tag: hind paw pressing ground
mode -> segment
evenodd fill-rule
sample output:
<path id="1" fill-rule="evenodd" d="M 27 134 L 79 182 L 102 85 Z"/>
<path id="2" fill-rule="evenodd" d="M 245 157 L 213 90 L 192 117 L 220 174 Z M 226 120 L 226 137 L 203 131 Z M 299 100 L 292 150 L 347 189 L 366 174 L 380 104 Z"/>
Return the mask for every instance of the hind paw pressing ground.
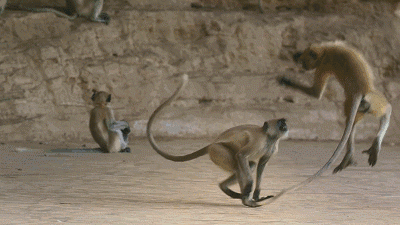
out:
<path id="1" fill-rule="evenodd" d="M 333 171 L 334 174 L 341 171 L 349 166 L 356 166 L 357 164 L 357 162 L 351 157 L 350 159 L 346 161 L 344 159 L 340 164 L 340 165 L 336 167 Z"/>

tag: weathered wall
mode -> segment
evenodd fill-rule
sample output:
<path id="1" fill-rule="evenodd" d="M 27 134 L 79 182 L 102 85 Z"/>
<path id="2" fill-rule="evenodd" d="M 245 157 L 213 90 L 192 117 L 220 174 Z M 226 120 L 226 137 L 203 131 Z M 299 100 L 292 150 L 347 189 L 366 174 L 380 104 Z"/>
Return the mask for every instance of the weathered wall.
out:
<path id="1" fill-rule="evenodd" d="M 385 93 L 394 106 L 394 116 L 399 116 L 399 45 L 400 20 L 388 14 L 313 14 L 305 12 L 291 12 L 259 14 L 255 12 L 210 12 L 185 10 L 179 11 L 147 11 L 131 9 L 117 10 L 104 8 L 112 17 L 112 23 L 107 26 L 82 19 L 69 21 L 49 13 L 29 13 L 7 10 L 0 18 L 0 140 L 26 140 L 39 141 L 62 140 L 91 140 L 88 128 L 91 89 L 95 88 L 111 92 L 114 96 L 112 103 L 117 119 L 126 119 L 132 126 L 132 138 L 144 135 L 146 122 L 152 111 L 168 96 L 174 91 L 180 81 L 180 74 L 187 73 L 190 77 L 190 83 L 180 98 L 164 114 L 155 127 L 157 135 L 201 137 L 214 135 L 232 126 L 245 123 L 261 124 L 265 120 L 277 117 L 287 117 L 291 130 L 290 137 L 296 139 L 339 139 L 343 130 L 344 120 L 342 113 L 343 94 L 337 82 L 331 82 L 321 102 L 277 85 L 276 77 L 286 75 L 307 82 L 312 80 L 312 73 L 304 73 L 291 61 L 291 54 L 313 42 L 342 39 L 359 48 L 363 52 L 375 71 L 377 87 Z M 378 121 L 372 118 L 359 125 L 358 139 L 371 139 L 375 134 Z M 398 142 L 399 124 L 393 120 L 385 141 Z"/>

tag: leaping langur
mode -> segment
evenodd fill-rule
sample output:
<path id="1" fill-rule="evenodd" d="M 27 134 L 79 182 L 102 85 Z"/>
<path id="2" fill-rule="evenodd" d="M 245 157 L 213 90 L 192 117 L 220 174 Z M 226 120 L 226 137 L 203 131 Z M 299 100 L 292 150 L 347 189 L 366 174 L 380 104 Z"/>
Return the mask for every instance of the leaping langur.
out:
<path id="1" fill-rule="evenodd" d="M 94 106 L 90 113 L 90 119 L 89 126 L 93 139 L 99 144 L 101 151 L 106 153 L 125 152 L 129 152 L 131 151 L 128 145 L 128 135 L 130 132 L 130 128 L 128 123 L 124 121 L 116 121 L 112 109 L 108 105 L 111 100 L 111 94 L 106 92 L 93 90 L 93 94 L 91 98 L 93 102 Z"/>
<path id="2" fill-rule="evenodd" d="M 284 77 L 279 79 L 280 84 L 287 86 L 319 99 L 321 98 L 328 80 L 329 76 L 335 76 L 344 89 L 345 94 L 344 111 L 346 118 L 346 127 L 340 142 L 333 154 L 326 164 L 316 173 L 312 177 L 301 183 L 293 186 L 283 191 L 270 200 L 276 199 L 287 191 L 296 189 L 310 182 L 327 170 L 336 159 L 347 143 L 347 151 L 341 163 L 334 169 L 333 173 L 336 173 L 351 165 L 357 164 L 353 158 L 354 146 L 354 140 L 356 125 L 366 114 L 371 114 L 380 119 L 380 127 L 371 147 L 363 152 L 370 155 L 368 161 L 370 166 L 374 166 L 377 161 L 378 155 L 381 149 L 381 144 L 389 125 L 390 118 L 392 107 L 382 93 L 375 89 L 373 82 L 373 74 L 369 65 L 360 52 L 340 41 L 317 44 L 313 44 L 303 52 L 295 53 L 294 60 L 302 65 L 305 70 L 316 69 L 313 83 L 311 87 L 296 82 Z"/>
<path id="3" fill-rule="evenodd" d="M 163 157 L 169 160 L 177 162 L 185 162 L 202 156 L 208 153 L 213 162 L 222 169 L 231 173 L 230 177 L 219 184 L 220 189 L 229 196 L 236 199 L 241 199 L 243 204 L 250 207 L 256 207 L 261 205 L 257 203 L 274 196 L 260 197 L 260 192 L 261 176 L 266 164 L 271 157 L 278 149 L 278 144 L 280 139 L 287 136 L 288 130 L 285 119 L 276 119 L 265 122 L 263 126 L 251 125 L 242 125 L 228 129 L 217 137 L 214 142 L 199 150 L 187 155 L 181 156 L 174 156 L 164 152 L 155 142 L 151 129 L 154 120 L 160 111 L 171 103 L 178 95 L 188 82 L 188 77 L 185 73 L 183 76 L 183 82 L 173 95 L 162 104 L 154 111 L 149 120 L 147 126 L 147 136 L 150 143 L 154 150 Z M 253 185 L 252 170 L 257 165 L 256 185 L 252 197 L 251 193 Z M 228 187 L 238 182 L 241 190 L 240 194 L 233 191 Z"/>
<path id="4" fill-rule="evenodd" d="M 99 22 L 108 25 L 111 19 L 107 13 L 102 12 L 104 0 L 66 0 L 66 12 L 72 13 L 72 16 L 65 13 L 52 8 L 31 8 L 20 5 L 17 7 L 21 9 L 34 12 L 50 12 L 54 13 L 59 16 L 67 18 L 71 20 L 76 19 L 78 16 L 85 17 L 95 22 Z M 5 7 L 8 0 L 0 0 L 0 15 Z"/>

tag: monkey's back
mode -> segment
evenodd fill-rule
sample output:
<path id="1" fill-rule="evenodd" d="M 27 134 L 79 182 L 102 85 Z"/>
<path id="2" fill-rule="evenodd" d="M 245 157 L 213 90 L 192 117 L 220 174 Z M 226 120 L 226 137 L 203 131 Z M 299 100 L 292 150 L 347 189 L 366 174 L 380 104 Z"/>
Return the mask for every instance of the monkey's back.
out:
<path id="1" fill-rule="evenodd" d="M 217 137 L 215 143 L 221 143 L 225 146 L 229 147 L 233 152 L 233 153 L 237 153 L 238 151 L 250 149 L 254 152 L 248 155 L 257 157 L 262 152 L 257 152 L 262 150 L 266 143 L 267 139 L 266 134 L 263 134 L 261 127 L 256 125 L 240 125 L 242 126 L 237 126 L 229 129 L 224 132 Z M 265 138 L 260 138 L 260 136 L 265 136 Z M 262 141 L 255 141 L 257 140 L 264 140 Z M 242 148 L 246 146 L 246 149 Z"/>
<path id="2" fill-rule="evenodd" d="M 355 91 L 359 91 L 364 95 L 374 90 L 374 79 L 372 71 L 368 63 L 360 52 L 354 48 L 341 43 L 336 43 L 336 44 L 325 46 L 325 55 L 320 65 L 326 65 L 328 72 L 333 72 L 336 78 L 339 82 L 344 88 L 346 96 L 354 94 Z"/>
<path id="3" fill-rule="evenodd" d="M 89 125 L 90 131 L 94 140 L 99 144 L 102 149 L 107 149 L 108 141 L 108 133 L 106 124 L 107 112 L 107 110 L 109 109 L 105 108 L 96 107 L 91 110 L 90 114 L 90 118 Z"/>

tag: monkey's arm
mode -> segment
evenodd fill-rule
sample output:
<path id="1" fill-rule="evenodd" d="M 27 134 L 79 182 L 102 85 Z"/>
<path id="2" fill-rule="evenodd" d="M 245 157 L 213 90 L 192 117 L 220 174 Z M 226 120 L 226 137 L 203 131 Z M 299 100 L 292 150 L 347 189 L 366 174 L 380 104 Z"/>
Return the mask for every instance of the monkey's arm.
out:
<path id="1" fill-rule="evenodd" d="M 251 207 L 255 207 L 260 206 L 255 201 L 250 198 L 250 194 L 252 190 L 253 179 L 252 179 L 250 166 L 248 158 L 248 152 L 251 152 L 251 148 L 248 148 L 249 151 L 240 151 L 236 154 L 236 158 L 238 166 L 237 177 L 241 191 L 242 197 L 242 203 L 247 206 Z"/>
<path id="2" fill-rule="evenodd" d="M 389 126 L 391 113 L 392 111 L 392 107 L 389 103 L 386 107 L 386 109 L 385 113 L 380 119 L 380 127 L 376 137 L 372 145 L 368 150 L 364 150 L 363 153 L 369 154 L 369 158 L 368 161 L 370 166 L 374 166 L 376 164 L 378 155 L 380 151 L 383 138 L 384 137 Z"/>
<path id="3" fill-rule="evenodd" d="M 266 164 L 269 160 L 271 155 L 267 154 L 263 156 L 262 156 L 259 161 L 257 166 L 256 185 L 253 195 L 253 199 L 257 202 L 259 202 L 267 199 L 273 197 L 272 195 L 265 197 L 259 198 L 260 191 L 260 187 L 262 174 Z"/>
<path id="4" fill-rule="evenodd" d="M 278 82 L 282 85 L 288 86 L 294 89 L 299 90 L 304 93 L 311 96 L 319 99 L 321 98 L 324 91 L 327 83 L 327 79 L 328 79 L 330 75 L 326 73 L 321 72 L 317 70 L 315 73 L 314 82 L 312 86 L 310 87 L 304 85 L 292 80 L 285 77 L 280 78 L 279 77 Z"/>

